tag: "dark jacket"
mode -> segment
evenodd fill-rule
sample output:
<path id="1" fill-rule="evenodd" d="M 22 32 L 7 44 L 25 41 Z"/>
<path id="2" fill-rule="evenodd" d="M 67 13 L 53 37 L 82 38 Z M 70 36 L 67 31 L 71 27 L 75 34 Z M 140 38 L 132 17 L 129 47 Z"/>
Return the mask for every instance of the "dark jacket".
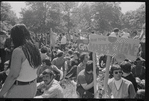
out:
<path id="1" fill-rule="evenodd" d="M 137 84 L 135 78 L 131 72 L 128 76 L 122 78 L 128 79 L 127 80 L 131 81 L 134 86 L 136 93 L 137 91 Z"/>

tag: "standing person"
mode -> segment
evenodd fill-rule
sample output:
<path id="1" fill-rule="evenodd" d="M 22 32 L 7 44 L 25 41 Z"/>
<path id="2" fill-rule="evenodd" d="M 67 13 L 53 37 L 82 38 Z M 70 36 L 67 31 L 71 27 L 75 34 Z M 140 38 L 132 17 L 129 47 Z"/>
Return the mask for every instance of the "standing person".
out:
<path id="1" fill-rule="evenodd" d="M 80 63 L 77 68 L 77 74 L 78 76 L 79 72 L 83 70 L 84 69 L 85 69 L 87 61 L 89 60 L 89 56 L 88 53 L 82 53 L 80 56 Z"/>
<path id="2" fill-rule="evenodd" d="M 66 36 L 63 32 L 61 42 L 61 50 L 64 51 L 65 51 L 66 44 L 67 42 Z"/>
<path id="3" fill-rule="evenodd" d="M 36 92 L 36 84 L 37 86 L 36 80 L 38 73 L 37 75 L 37 70 L 38 68 L 41 64 L 41 60 L 40 53 L 38 49 L 35 45 L 33 41 L 30 36 L 30 34 L 28 30 L 24 24 L 18 24 L 14 26 L 13 27 L 11 30 L 11 36 L 14 46 L 14 48 L 11 59 L 10 71 L 8 76 L 0 93 L 0 97 L 13 98 L 32 98 L 35 96 Z"/>
<path id="4" fill-rule="evenodd" d="M 6 53 L 4 49 L 4 45 L 6 40 L 7 35 L 6 37 L 6 32 L 4 31 L 0 31 L 0 56 L 1 60 L 0 67 L 0 71 L 3 71 L 4 70 L 4 66 Z"/>
<path id="5" fill-rule="evenodd" d="M 140 42 L 139 51 L 139 55 L 144 59 L 145 59 L 145 55 L 146 51 L 145 48 L 146 50 L 146 44 L 145 40 Z"/>
<path id="6" fill-rule="evenodd" d="M 130 36 L 129 32 L 127 28 L 123 29 L 123 31 L 121 37 L 122 38 L 130 38 Z"/>
<path id="7" fill-rule="evenodd" d="M 108 36 L 116 37 L 119 37 L 119 29 L 118 28 L 114 28 L 113 32 Z"/>
<path id="8" fill-rule="evenodd" d="M 108 82 L 107 88 L 108 92 L 108 96 L 114 98 L 134 98 L 136 94 L 135 91 L 134 87 L 131 81 L 125 80 L 127 79 L 122 78 L 122 71 L 120 66 L 118 65 L 114 65 L 111 67 L 111 71 L 113 75 L 113 78 L 109 79 Z"/>

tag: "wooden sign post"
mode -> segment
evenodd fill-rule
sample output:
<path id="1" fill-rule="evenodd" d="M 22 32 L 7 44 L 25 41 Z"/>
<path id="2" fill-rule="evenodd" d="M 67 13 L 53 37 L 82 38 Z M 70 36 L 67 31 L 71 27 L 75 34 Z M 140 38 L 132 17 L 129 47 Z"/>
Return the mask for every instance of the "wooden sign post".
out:
<path id="1" fill-rule="evenodd" d="M 107 56 L 106 65 L 106 74 L 104 80 L 104 87 L 105 95 L 102 97 L 106 98 L 107 92 L 106 94 L 107 88 L 107 87 L 109 76 L 109 70 L 111 57 L 109 55 Z"/>
<path id="2" fill-rule="evenodd" d="M 94 86 L 94 98 L 97 98 L 97 86 L 96 77 L 97 79 L 96 74 L 96 53 L 93 52 L 93 74 Z"/>

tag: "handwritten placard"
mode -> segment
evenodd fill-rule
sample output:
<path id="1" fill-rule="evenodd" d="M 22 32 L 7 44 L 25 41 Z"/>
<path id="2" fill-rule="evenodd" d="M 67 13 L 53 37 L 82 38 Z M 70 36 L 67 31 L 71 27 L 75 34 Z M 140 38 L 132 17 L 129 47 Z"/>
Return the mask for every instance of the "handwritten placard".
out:
<path id="1" fill-rule="evenodd" d="M 135 60 L 139 49 L 138 49 L 140 41 L 138 40 L 131 39 L 127 38 L 111 37 L 110 36 L 94 35 L 95 34 L 89 36 L 89 41 L 88 50 L 92 52 L 95 52 L 100 54 L 104 54 L 108 55 L 113 56 L 121 60 L 127 59 L 126 58 L 131 60 Z"/>

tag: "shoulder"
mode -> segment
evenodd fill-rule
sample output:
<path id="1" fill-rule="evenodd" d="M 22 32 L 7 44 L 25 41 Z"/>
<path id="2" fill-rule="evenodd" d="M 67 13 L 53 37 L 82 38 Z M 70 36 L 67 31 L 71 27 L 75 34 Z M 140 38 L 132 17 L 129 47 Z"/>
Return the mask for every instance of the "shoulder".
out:
<path id="1" fill-rule="evenodd" d="M 122 78 L 122 79 L 125 84 L 131 85 L 132 83 L 132 82 L 124 78 Z"/>
<path id="2" fill-rule="evenodd" d="M 22 48 L 18 47 L 14 49 L 12 54 L 17 55 L 15 54 L 19 55 L 23 55 L 23 53 Z"/>
<path id="3" fill-rule="evenodd" d="M 50 91 L 60 91 L 61 89 L 61 87 L 58 81 L 54 80 L 53 84 L 52 85 L 49 90 Z"/>
<path id="4" fill-rule="evenodd" d="M 85 74 L 85 70 L 83 70 L 79 72 L 78 77 L 84 77 L 85 76 L 84 72 Z"/>
<path id="5" fill-rule="evenodd" d="M 108 80 L 108 84 L 111 84 L 114 80 L 114 78 L 112 78 Z"/>
<path id="6" fill-rule="evenodd" d="M 85 76 L 84 72 L 80 72 L 78 76 L 78 79 L 80 82 L 85 80 Z"/>

